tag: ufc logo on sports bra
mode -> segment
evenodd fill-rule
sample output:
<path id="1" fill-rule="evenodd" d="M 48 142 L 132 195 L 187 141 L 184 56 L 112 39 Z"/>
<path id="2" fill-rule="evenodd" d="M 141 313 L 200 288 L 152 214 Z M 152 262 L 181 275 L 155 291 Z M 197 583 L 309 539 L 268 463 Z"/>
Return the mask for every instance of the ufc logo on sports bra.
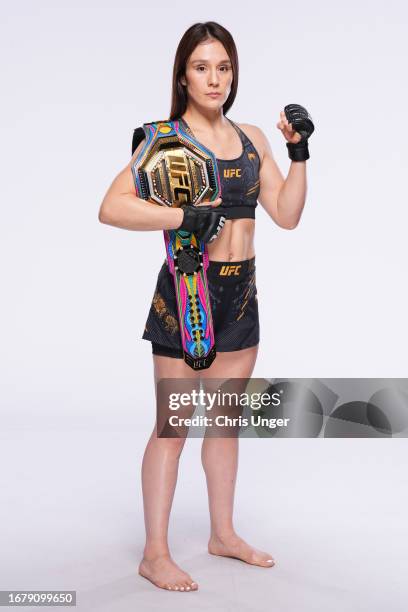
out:
<path id="1" fill-rule="evenodd" d="M 233 177 L 240 178 L 241 176 L 241 168 L 232 168 L 228 169 L 224 169 L 224 178 L 235 178 Z"/>
<path id="2" fill-rule="evenodd" d="M 230 276 L 233 274 L 238 276 L 240 272 L 241 265 L 236 266 L 234 265 L 223 265 L 221 268 L 219 275 L 226 276 Z"/>

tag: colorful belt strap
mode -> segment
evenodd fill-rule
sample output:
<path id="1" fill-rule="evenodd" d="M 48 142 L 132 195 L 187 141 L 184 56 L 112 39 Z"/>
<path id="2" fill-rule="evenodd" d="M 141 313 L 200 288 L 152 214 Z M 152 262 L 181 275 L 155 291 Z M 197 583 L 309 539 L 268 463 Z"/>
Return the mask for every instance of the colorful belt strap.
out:
<path id="1" fill-rule="evenodd" d="M 146 123 L 135 131 L 132 144 L 133 152 L 144 137 L 146 141 L 131 167 L 137 196 L 153 203 L 173 207 L 179 207 L 184 204 L 195 206 L 202 202 L 215 200 L 221 194 L 221 188 L 216 159 L 213 153 L 184 130 L 181 123 L 177 120 Z M 191 233 L 178 230 L 164 230 L 164 237 L 169 270 L 173 276 L 177 303 L 181 337 L 185 361 L 194 371 L 208 368 L 216 357 L 213 323 L 206 271 L 209 264 L 207 245 Z"/>

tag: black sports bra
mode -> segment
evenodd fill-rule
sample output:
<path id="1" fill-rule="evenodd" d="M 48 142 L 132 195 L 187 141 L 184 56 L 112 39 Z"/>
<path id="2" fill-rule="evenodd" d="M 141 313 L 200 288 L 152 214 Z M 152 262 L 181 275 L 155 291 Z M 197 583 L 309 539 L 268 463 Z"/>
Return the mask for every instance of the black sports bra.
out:
<path id="1" fill-rule="evenodd" d="M 259 171 L 260 165 L 260 159 L 256 149 L 251 141 L 241 129 L 233 122 L 227 118 L 236 130 L 240 137 L 243 146 L 241 155 L 237 158 L 229 160 L 217 159 L 217 163 L 220 176 L 222 205 L 226 209 L 227 219 L 250 218 L 255 218 L 255 210 L 260 189 Z M 197 140 L 192 131 L 185 120 L 181 118 L 180 120 L 184 125 L 185 129 Z"/>

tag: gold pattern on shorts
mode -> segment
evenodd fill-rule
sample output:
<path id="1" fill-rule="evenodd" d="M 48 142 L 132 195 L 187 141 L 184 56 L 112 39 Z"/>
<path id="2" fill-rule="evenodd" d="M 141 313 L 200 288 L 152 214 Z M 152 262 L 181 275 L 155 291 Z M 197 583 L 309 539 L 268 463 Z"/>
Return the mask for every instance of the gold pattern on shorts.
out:
<path id="1" fill-rule="evenodd" d="M 177 330 L 178 332 L 179 327 L 178 323 L 174 316 L 170 315 L 172 314 L 167 314 L 163 319 L 165 326 L 166 330 L 172 333 L 172 334 L 176 333 Z"/>
<path id="2" fill-rule="evenodd" d="M 166 330 L 173 334 L 179 330 L 179 326 L 178 322 L 174 316 L 168 311 L 166 304 L 163 298 L 160 293 L 156 291 L 153 297 L 152 305 L 158 317 L 162 320 Z"/>
<path id="3" fill-rule="evenodd" d="M 240 320 L 245 313 L 246 306 L 251 296 L 251 289 L 253 289 L 255 285 L 255 274 L 252 274 L 252 275 L 248 284 L 248 286 L 243 298 L 243 301 L 241 305 L 240 311 L 236 319 L 237 321 Z"/>
<path id="4" fill-rule="evenodd" d="M 155 310 L 158 315 L 158 316 L 162 317 L 166 309 L 165 303 L 162 297 L 159 292 L 155 292 L 152 303 Z"/>

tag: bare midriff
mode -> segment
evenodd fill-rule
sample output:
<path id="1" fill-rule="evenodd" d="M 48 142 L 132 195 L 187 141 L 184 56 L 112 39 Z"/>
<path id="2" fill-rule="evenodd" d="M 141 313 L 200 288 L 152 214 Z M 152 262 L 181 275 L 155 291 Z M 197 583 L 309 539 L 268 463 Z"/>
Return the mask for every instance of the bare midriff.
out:
<path id="1" fill-rule="evenodd" d="M 241 261 L 255 257 L 254 242 L 255 220 L 250 218 L 243 219 L 235 219 L 227 220 L 222 230 L 216 240 L 212 243 L 208 244 L 208 252 L 210 261 Z"/>

